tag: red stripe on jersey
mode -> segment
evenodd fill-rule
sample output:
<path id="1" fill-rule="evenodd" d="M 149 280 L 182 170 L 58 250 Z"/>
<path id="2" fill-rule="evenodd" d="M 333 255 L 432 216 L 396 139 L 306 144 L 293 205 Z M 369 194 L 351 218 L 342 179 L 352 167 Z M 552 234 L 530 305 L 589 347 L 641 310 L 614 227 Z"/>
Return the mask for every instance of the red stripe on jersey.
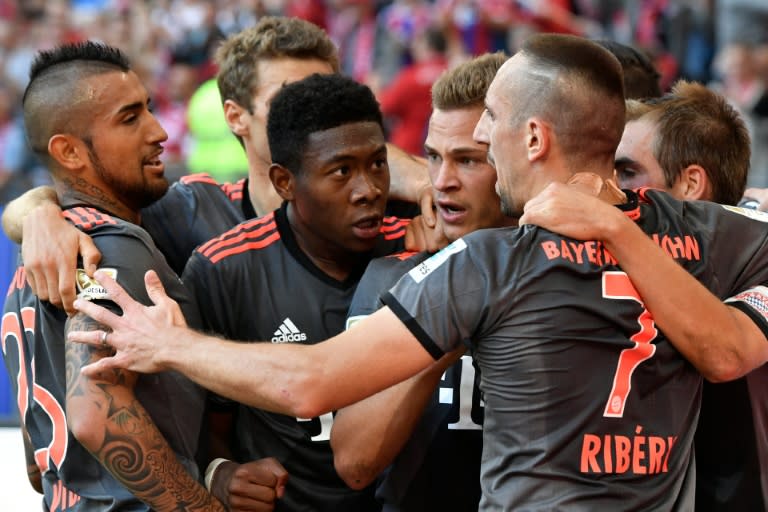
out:
<path id="1" fill-rule="evenodd" d="M 280 239 L 280 235 L 278 231 L 274 231 L 273 233 L 266 237 L 256 241 L 241 242 L 240 245 L 235 246 L 217 253 L 210 258 L 211 263 L 215 263 L 227 257 L 256 249 L 260 249 L 268 246 Z"/>
<path id="2" fill-rule="evenodd" d="M 400 238 L 406 235 L 406 226 L 410 223 L 410 219 L 402 219 L 395 217 L 384 217 L 380 233 L 384 236 L 385 240 L 391 240 Z"/>
<path id="3" fill-rule="evenodd" d="M 645 187 L 634 189 L 638 196 L 638 205 L 633 209 L 624 211 L 624 214 L 629 218 L 634 221 L 638 220 L 641 214 L 640 209 L 640 202 L 649 203 L 644 193 L 650 188 Z"/>
<path id="4" fill-rule="evenodd" d="M 106 224 L 117 224 L 117 221 L 112 217 L 94 208 L 88 207 L 76 207 L 62 212 L 62 216 L 70 221 L 76 226 L 86 231 L 91 229 L 96 226 Z"/>
<path id="5" fill-rule="evenodd" d="M 231 201 L 241 200 L 243 196 L 244 187 L 245 183 L 245 179 L 241 179 L 235 183 L 227 183 L 220 185 L 221 188 Z"/>
<path id="6" fill-rule="evenodd" d="M 216 185 L 220 185 L 209 174 L 205 173 L 195 173 L 197 174 L 186 175 L 181 177 L 179 181 L 183 184 L 200 183 L 206 183 Z"/>
<path id="7" fill-rule="evenodd" d="M 221 259 L 218 255 L 218 251 L 229 251 L 236 250 L 239 245 L 244 243 L 247 244 L 259 243 L 263 240 L 267 239 L 265 235 L 269 236 L 269 242 L 258 247 L 263 247 L 270 244 L 275 240 L 279 239 L 279 234 L 274 217 L 274 212 L 265 216 L 243 223 L 202 245 L 197 251 L 212 261 L 217 261 Z M 274 232 L 278 237 L 273 239 L 273 235 L 269 232 Z M 260 240 L 254 241 L 257 237 Z M 249 248 L 259 248 L 253 246 Z"/>
<path id="8" fill-rule="evenodd" d="M 420 251 L 406 251 L 408 250 L 397 253 L 396 253 L 386 256 L 388 258 L 396 258 L 402 261 L 406 260 L 420 253 L 418 252 Z"/>
<path id="9" fill-rule="evenodd" d="M 640 200 L 645 203 L 651 203 L 651 199 L 647 196 L 647 192 L 650 190 L 654 190 L 653 188 L 649 187 L 642 187 L 635 190 L 638 195 Z M 654 189 L 657 190 L 662 190 L 660 189 Z"/>

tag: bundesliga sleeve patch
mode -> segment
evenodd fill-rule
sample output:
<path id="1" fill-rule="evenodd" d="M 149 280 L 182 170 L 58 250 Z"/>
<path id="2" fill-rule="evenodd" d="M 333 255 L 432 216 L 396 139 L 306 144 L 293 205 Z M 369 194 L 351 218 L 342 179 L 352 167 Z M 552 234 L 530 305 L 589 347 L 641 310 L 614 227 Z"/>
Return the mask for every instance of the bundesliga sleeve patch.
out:
<path id="1" fill-rule="evenodd" d="M 365 318 L 370 315 L 354 315 L 356 316 L 352 316 L 348 317 L 346 321 L 345 330 L 347 330 L 353 326 L 357 323 Z"/>
<path id="2" fill-rule="evenodd" d="M 467 246 L 464 240 L 459 238 L 423 262 L 412 269 L 408 274 L 416 283 L 419 283 L 431 273 L 442 265 L 452 255 L 464 250 Z"/>
<path id="3" fill-rule="evenodd" d="M 90 301 L 105 299 L 109 298 L 106 289 L 101 286 L 95 279 L 88 276 L 84 269 L 77 269 L 76 274 L 76 282 L 78 294 L 78 298 Z M 113 268 L 101 268 L 100 270 L 106 273 L 115 280 L 117 279 L 117 270 Z"/>
<path id="4" fill-rule="evenodd" d="M 759 221 L 768 223 L 768 213 L 749 208 L 745 208 L 727 205 L 720 205 L 725 209 L 730 211 Z"/>
<path id="5" fill-rule="evenodd" d="M 736 303 L 741 303 L 748 306 L 766 321 L 768 321 L 768 287 L 762 286 L 756 286 L 725 300 L 725 303 L 733 305 Z"/>

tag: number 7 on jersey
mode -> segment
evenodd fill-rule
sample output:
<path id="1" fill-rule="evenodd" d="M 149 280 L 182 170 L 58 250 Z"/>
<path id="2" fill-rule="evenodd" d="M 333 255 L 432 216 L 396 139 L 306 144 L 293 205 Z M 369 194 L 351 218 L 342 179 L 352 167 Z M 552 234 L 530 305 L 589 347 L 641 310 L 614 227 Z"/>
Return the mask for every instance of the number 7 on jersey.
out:
<path id="1" fill-rule="evenodd" d="M 645 307 L 643 301 L 626 273 L 615 271 L 603 272 L 602 279 L 602 298 L 618 300 L 633 300 L 640 304 L 642 310 L 638 318 L 639 330 L 629 338 L 635 343 L 633 347 L 622 350 L 613 379 L 613 385 L 607 401 L 603 417 L 622 417 L 628 396 L 631 390 L 631 378 L 636 368 L 644 361 L 650 358 L 655 354 L 656 346 L 651 343 L 658 334 L 651 314 Z"/>

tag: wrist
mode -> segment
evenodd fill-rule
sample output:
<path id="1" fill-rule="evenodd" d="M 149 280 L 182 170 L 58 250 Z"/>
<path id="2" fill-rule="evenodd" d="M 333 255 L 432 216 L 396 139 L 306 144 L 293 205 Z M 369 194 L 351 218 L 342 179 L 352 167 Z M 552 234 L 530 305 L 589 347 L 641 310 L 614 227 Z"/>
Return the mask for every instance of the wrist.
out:
<path id="1" fill-rule="evenodd" d="M 612 254 L 616 255 L 622 248 L 631 246 L 631 239 L 635 231 L 639 229 L 634 222 L 618 209 L 614 209 L 617 214 L 605 217 L 605 222 L 602 231 L 603 235 L 602 239 L 606 247 Z"/>
<path id="2" fill-rule="evenodd" d="M 167 334 L 163 335 L 164 343 L 158 344 L 156 349 L 153 354 L 153 365 L 161 371 L 165 371 L 169 370 L 176 371 L 180 371 L 184 363 L 179 358 L 184 356 L 187 351 L 192 331 L 182 327 L 172 326 L 167 329 Z"/>

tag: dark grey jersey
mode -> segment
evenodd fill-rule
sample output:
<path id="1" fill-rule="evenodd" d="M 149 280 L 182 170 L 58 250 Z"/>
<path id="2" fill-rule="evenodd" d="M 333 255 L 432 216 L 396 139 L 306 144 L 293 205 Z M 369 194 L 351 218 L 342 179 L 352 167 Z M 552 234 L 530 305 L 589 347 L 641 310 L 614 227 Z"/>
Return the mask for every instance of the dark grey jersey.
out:
<path id="1" fill-rule="evenodd" d="M 477 510 L 480 495 L 479 476 L 482 445 L 483 406 L 479 385 L 479 378 L 470 355 L 465 355 L 444 373 L 419 422 L 400 453 L 378 481 L 376 496 L 383 504 L 384 512 L 420 512 L 426 510 L 450 510 L 456 512 L 467 512 Z M 376 311 L 382 306 L 380 295 L 391 287 L 407 272 L 430 257 L 429 253 L 404 252 L 372 260 L 358 285 L 349 312 L 348 325 Z"/>
<path id="2" fill-rule="evenodd" d="M 245 220 L 256 216 L 248 199 L 246 179 L 230 184 L 219 184 L 208 174 L 193 174 L 181 178 L 178 182 L 174 183 L 163 197 L 142 211 L 142 225 L 148 231 L 158 248 L 163 252 L 171 267 L 177 274 L 181 275 L 187 261 L 196 247 Z"/>
<path id="3" fill-rule="evenodd" d="M 65 313 L 48 303 L 40 301 L 32 292 L 25 279 L 24 268 L 19 265 L 5 302 L 3 322 L 3 356 L 12 380 L 21 418 L 36 454 L 36 461 L 43 475 L 44 500 L 47 511 L 75 511 L 150 510 L 148 506 L 133 496 L 81 445 L 67 429 L 65 408 L 66 376 L 64 349 Z M 179 302 L 188 318 L 194 321 L 197 311 L 178 277 L 172 272 L 146 232 L 139 227 L 89 207 L 75 207 L 65 210 L 64 216 L 92 237 L 102 256 L 100 268 L 108 269 L 128 293 L 144 304 L 150 304 L 143 282 L 143 274 L 150 269 L 156 270 L 170 296 Z M 181 461 L 195 478 L 199 477 L 194 461 L 204 403 L 204 391 L 179 374 L 168 372 L 159 374 L 139 376 L 134 392 Z M 100 300 L 103 292 L 89 288 L 80 292 Z M 143 469 L 126 464 L 122 471 L 139 471 Z M 78 281 L 82 286 L 91 283 L 79 276 Z M 107 307 L 117 308 L 112 302 L 106 302 Z"/>
<path id="4" fill-rule="evenodd" d="M 575 241 L 530 225 L 519 229 L 481 230 L 459 240 L 408 273 L 383 299 L 435 358 L 467 341 L 480 368 L 485 410 L 481 508 L 488 510 L 690 510 L 693 506 L 693 433 L 700 407 L 701 377 L 658 330 L 632 283 L 601 243 Z M 658 191 L 644 191 L 638 196 L 630 193 L 628 213 L 657 244 L 723 299 L 768 282 L 768 225 L 711 203 L 681 203 Z M 764 331 L 768 331 L 764 295 L 756 290 L 732 303 L 750 314 Z"/>
<path id="5" fill-rule="evenodd" d="M 370 258 L 402 249 L 405 223 L 393 218 L 386 218 L 378 246 L 371 254 L 361 255 L 359 264 L 344 283 L 334 279 L 319 269 L 299 247 L 288 222 L 284 206 L 269 215 L 243 223 L 198 248 L 184 271 L 183 280 L 199 301 L 205 328 L 234 340 L 269 340 L 273 343 L 315 344 L 343 331 L 350 302 L 358 282 Z M 290 476 L 285 496 L 277 502 L 277 510 L 304 511 L 362 511 L 378 509 L 371 493 L 351 490 L 336 474 L 329 438 L 333 416 L 329 413 L 318 418 L 300 419 L 239 405 L 236 415 L 235 437 L 232 450 L 240 462 L 266 457 L 275 457 L 285 466 Z"/>

